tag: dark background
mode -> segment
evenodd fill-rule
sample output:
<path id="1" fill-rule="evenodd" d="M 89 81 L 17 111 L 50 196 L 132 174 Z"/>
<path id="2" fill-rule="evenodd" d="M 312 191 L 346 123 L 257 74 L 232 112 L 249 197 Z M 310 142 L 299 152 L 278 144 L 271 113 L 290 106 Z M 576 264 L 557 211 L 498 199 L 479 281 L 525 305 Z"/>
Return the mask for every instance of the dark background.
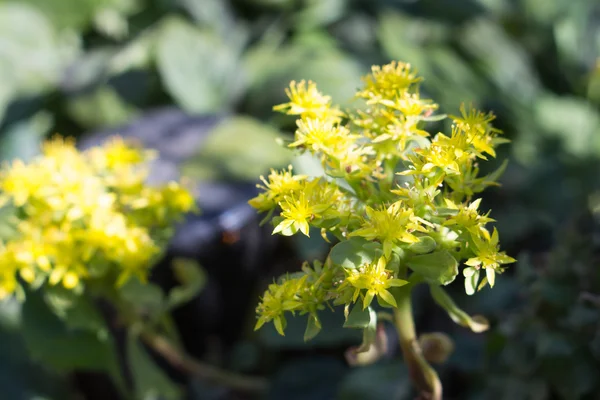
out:
<path id="1" fill-rule="evenodd" d="M 302 343 L 303 320 L 291 320 L 286 338 L 279 337 L 271 326 L 253 334 L 254 308 L 262 291 L 276 275 L 299 268 L 302 260 L 322 257 L 328 248 L 317 238 L 273 238 L 245 202 L 254 195 L 258 174 L 290 163 L 292 154 L 279 147 L 274 138 L 290 133 L 294 120 L 271 112 L 272 106 L 285 101 L 283 90 L 292 79 L 312 79 L 339 104 L 346 107 L 370 66 L 398 59 L 413 64 L 424 78 L 423 92 L 439 103 L 442 112 L 456 113 L 461 102 L 467 101 L 498 114 L 497 124 L 513 142 L 502 147 L 497 158 L 511 160 L 500 187 L 485 192 L 482 207 L 492 209 L 506 252 L 520 260 L 498 279 L 496 287 L 466 298 L 460 278 L 449 289 L 465 311 L 485 314 L 493 324 L 490 331 L 477 335 L 455 325 L 431 303 L 427 293 L 417 292 L 414 300 L 418 331 L 445 331 L 455 340 L 456 352 L 440 369 L 447 399 L 600 399 L 600 231 L 600 29 L 600 2 L 591 0 L 133 0 L 0 0 L 0 157 L 5 160 L 35 156 L 40 141 L 56 132 L 81 138 L 82 147 L 100 142 L 107 134 L 118 133 L 137 138 L 161 151 L 152 179 L 163 180 L 183 174 L 199 182 L 198 196 L 203 212 L 179 227 L 166 260 L 155 269 L 154 280 L 167 289 L 174 281 L 167 266 L 169 257 L 182 256 L 198 259 L 209 277 L 201 296 L 173 313 L 185 345 L 192 355 L 237 371 L 268 376 L 272 385 L 266 399 L 411 399 L 410 384 L 395 345 L 391 347 L 387 358 L 370 367 L 355 369 L 346 366 L 342 352 L 357 341 L 357 332 L 340 329 L 341 313 L 324 318 L 324 331 L 312 342 Z M 110 386 L 101 375 L 58 373 L 38 363 L 28 348 L 19 305 L 9 301 L 0 308 L 0 399 L 22 399 L 111 398 Z M 188 386 L 188 399 L 246 398 L 226 389 L 172 375 Z M 294 160 L 297 170 L 311 171 L 310 159 Z M 42 340 L 52 333 L 41 327 L 36 338 Z M 482 168 L 492 170 L 500 161 L 492 160 Z"/>

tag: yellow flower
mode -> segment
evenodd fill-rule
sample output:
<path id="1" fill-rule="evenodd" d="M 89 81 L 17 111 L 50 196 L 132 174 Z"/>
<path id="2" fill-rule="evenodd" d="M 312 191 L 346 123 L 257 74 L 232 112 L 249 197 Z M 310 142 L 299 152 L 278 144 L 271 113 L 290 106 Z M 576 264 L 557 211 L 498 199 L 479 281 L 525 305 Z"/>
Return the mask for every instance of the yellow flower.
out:
<path id="1" fill-rule="evenodd" d="M 445 226 L 456 226 L 461 227 L 469 231 L 473 236 L 478 237 L 485 229 L 485 224 L 496 221 L 493 219 L 488 217 L 490 212 L 484 215 L 479 214 L 478 209 L 482 199 L 478 199 L 474 201 L 467 206 L 463 205 L 457 205 L 449 199 L 445 199 L 446 205 L 449 209 L 458 210 L 457 214 L 447 219 L 443 224 Z"/>
<path id="2" fill-rule="evenodd" d="M 118 285 L 131 276 L 136 276 L 142 281 L 146 279 L 153 257 L 159 253 L 158 241 L 164 240 L 168 226 L 194 207 L 194 200 L 190 193 L 177 182 L 172 182 L 163 187 L 149 188 L 145 183 L 147 154 L 143 150 L 129 146 L 122 139 L 115 139 L 102 146 L 80 153 L 75 147 L 73 141 L 56 138 L 43 144 L 41 155 L 27 164 L 17 161 L 5 167 L 0 175 L 0 188 L 3 193 L 3 203 L 12 203 L 16 208 L 14 218 L 18 220 L 16 236 L 7 242 L 0 252 L 0 259 L 4 261 L 3 271 L 12 271 L 10 280 L 5 273 L 0 284 L 0 296 L 7 296 L 19 287 L 13 282 L 17 273 L 27 283 L 61 285 L 68 289 L 81 288 L 89 277 L 108 279 L 108 284 Z M 144 203 L 142 212 L 135 206 Z"/>
<path id="3" fill-rule="evenodd" d="M 424 184 L 422 177 L 416 177 L 410 185 L 407 181 L 404 187 L 398 186 L 396 190 L 391 190 L 391 192 L 397 195 L 399 200 L 401 200 L 405 206 L 415 209 L 419 209 L 423 206 L 427 206 L 433 209 L 435 206 L 434 200 L 440 192 L 440 190 L 434 186 L 428 186 Z"/>
<path id="4" fill-rule="evenodd" d="M 386 269 L 386 259 L 382 257 L 375 262 L 361 266 L 359 269 L 350 269 L 346 271 L 348 275 L 338 290 L 342 290 L 346 287 L 350 286 L 354 288 L 353 301 L 355 302 L 361 295 L 363 299 L 363 309 L 367 308 L 371 303 L 375 296 L 383 300 L 390 305 L 396 307 L 397 305 L 393 295 L 387 290 L 392 287 L 399 287 L 408 283 L 407 281 L 394 278 L 392 272 Z"/>
<path id="5" fill-rule="evenodd" d="M 272 110 L 284 112 L 289 115 L 299 115 L 303 117 L 327 119 L 338 121 L 343 114 L 337 109 L 331 109 L 331 96 L 326 96 L 319 92 L 315 83 L 311 81 L 302 80 L 298 84 L 295 80 L 290 83 L 290 87 L 285 89 L 286 94 L 290 100 L 290 102 L 275 106 Z"/>
<path id="6" fill-rule="evenodd" d="M 476 256 L 468 259 L 465 264 L 471 267 L 486 269 L 487 280 L 492 288 L 494 285 L 495 272 L 502 272 L 499 267 L 503 264 L 507 264 L 517 262 L 514 258 L 506 255 L 505 252 L 499 252 L 499 237 L 497 229 L 495 227 L 491 237 L 488 230 L 482 230 L 482 237 L 472 237 L 476 248 L 475 252 Z"/>
<path id="7" fill-rule="evenodd" d="M 467 112 L 465 105 L 461 103 L 460 110 L 461 116 L 450 116 L 459 130 L 466 134 L 470 143 L 480 153 L 486 152 L 493 157 L 496 157 L 494 146 L 500 143 L 509 142 L 505 139 L 496 140 L 495 136 L 503 131 L 493 127 L 491 123 L 495 118 L 494 113 L 484 113 L 471 107 Z"/>
<path id="8" fill-rule="evenodd" d="M 249 201 L 249 204 L 260 211 L 267 211 L 275 208 L 284 197 L 301 190 L 306 179 L 306 175 L 293 175 L 292 168 L 291 164 L 287 170 L 277 171 L 272 169 L 266 180 L 264 176 L 259 177 L 264 185 L 257 185 L 258 188 L 265 191 Z"/>
<path id="9" fill-rule="evenodd" d="M 362 227 L 350 233 L 349 236 L 358 236 L 363 237 L 369 240 L 378 240 L 383 243 L 384 256 L 389 259 L 394 245 L 396 245 L 400 242 L 407 243 L 415 243 L 419 241 L 418 237 L 411 233 L 416 231 L 423 232 L 428 232 L 421 224 L 425 221 L 415 216 L 413 209 L 402 206 L 404 205 L 399 201 L 392 204 L 388 208 L 383 207 L 375 209 L 368 207 L 366 209 L 367 218 L 363 221 Z"/>
<path id="10" fill-rule="evenodd" d="M 299 229 L 304 235 L 309 236 L 309 221 L 315 218 L 316 209 L 313 205 L 309 203 L 304 192 L 302 192 L 296 196 L 287 196 L 280 205 L 282 210 L 281 215 L 283 219 L 274 229 L 273 234 L 280 233 L 287 236 L 294 235 Z"/>
<path id="11" fill-rule="evenodd" d="M 106 169 L 110 170 L 123 167 L 127 167 L 140 164 L 149 161 L 156 156 L 156 152 L 149 150 L 143 150 L 139 147 L 133 146 L 131 142 L 127 143 L 122 137 L 113 137 L 106 142 L 103 146 L 90 149 L 89 155 L 94 167 L 101 170 Z"/>
<path id="12" fill-rule="evenodd" d="M 322 153 L 329 154 L 334 153 L 349 136 L 349 132 L 346 128 L 336 125 L 331 121 L 307 118 L 298 120 L 297 123 L 298 128 L 295 135 L 295 141 L 288 146 L 291 147 L 300 147 L 305 148 L 314 153 Z"/>
<path id="13" fill-rule="evenodd" d="M 254 329 L 257 330 L 268 322 L 273 321 L 277 332 L 283 336 L 286 323 L 284 312 L 293 312 L 301 308 L 302 304 L 299 299 L 298 294 L 304 290 L 306 280 L 309 276 L 305 275 L 298 279 L 285 278 L 280 284 L 275 283 L 271 284 L 265 292 L 256 310 L 259 317 Z"/>
<path id="14" fill-rule="evenodd" d="M 373 66 L 370 74 L 363 78 L 365 86 L 363 90 L 358 92 L 356 96 L 376 101 L 382 98 L 390 99 L 401 94 L 415 84 L 421 81 L 416 72 L 412 69 L 410 64 L 394 61 L 382 67 L 378 66 Z"/>

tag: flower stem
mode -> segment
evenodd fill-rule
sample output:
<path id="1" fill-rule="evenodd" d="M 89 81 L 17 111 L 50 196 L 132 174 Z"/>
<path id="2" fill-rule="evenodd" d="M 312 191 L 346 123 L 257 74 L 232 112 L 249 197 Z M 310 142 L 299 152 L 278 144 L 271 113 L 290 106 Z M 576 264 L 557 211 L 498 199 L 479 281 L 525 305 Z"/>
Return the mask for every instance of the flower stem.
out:
<path id="1" fill-rule="evenodd" d="M 428 363 L 423 356 L 421 348 L 417 340 L 412 311 L 411 294 L 412 285 L 406 285 L 405 287 L 401 287 L 396 297 L 397 307 L 394 311 L 395 324 L 399 337 L 400 345 L 403 352 L 404 358 L 409 370 L 410 377 L 417 388 L 419 392 L 419 399 L 436 400 L 442 400 L 442 385 L 436 372 Z"/>
<path id="2" fill-rule="evenodd" d="M 141 334 L 141 339 L 151 348 L 159 354 L 174 367 L 191 376 L 225 386 L 239 391 L 250 392 L 264 392 L 268 386 L 267 381 L 263 378 L 246 376 L 223 370 L 217 367 L 203 363 L 190 357 L 186 354 L 182 352 L 161 335 L 146 331 Z"/>

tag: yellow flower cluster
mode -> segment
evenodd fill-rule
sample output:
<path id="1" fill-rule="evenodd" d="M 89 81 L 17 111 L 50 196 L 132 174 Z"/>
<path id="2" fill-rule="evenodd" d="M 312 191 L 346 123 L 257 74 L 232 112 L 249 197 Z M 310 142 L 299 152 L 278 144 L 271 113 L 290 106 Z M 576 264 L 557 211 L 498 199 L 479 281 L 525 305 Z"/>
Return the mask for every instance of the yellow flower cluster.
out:
<path id="1" fill-rule="evenodd" d="M 479 176 L 478 162 L 496 156 L 495 147 L 508 141 L 498 136 L 502 133 L 492 126 L 494 115 L 461 106 L 459 116 L 450 116 L 451 133 L 431 135 L 426 129 L 428 122 L 446 119 L 444 115 L 433 115 L 439 105 L 420 97 L 419 86 L 421 79 L 408 63 L 394 62 L 381 67 L 375 66 L 364 79 L 364 86 L 356 94 L 367 106 L 343 112 L 331 104 L 331 98 L 320 93 L 313 82 L 292 82 L 287 92 L 290 101 L 273 109 L 298 117 L 297 126 L 290 148 L 311 153 L 321 161 L 326 176 L 314 177 L 294 175 L 291 167 L 283 171 L 272 171 L 259 187 L 263 191 L 249 203 L 261 212 L 268 212 L 274 226 L 274 233 L 292 235 L 298 232 L 308 236 L 311 227 L 319 229 L 325 239 L 329 233 L 339 240 L 319 273 L 305 271 L 270 286 L 257 310 L 259 317 L 257 328 L 272 320 L 281 334 L 285 326 L 284 311 L 313 312 L 315 299 L 302 293 L 319 293 L 318 302 L 349 305 L 361 300 L 363 308 L 369 307 L 375 297 L 383 307 L 395 307 L 394 288 L 407 284 L 408 271 L 431 284 L 446 284 L 458 275 L 458 262 L 464 261 L 467 266 L 463 271 L 467 293 L 472 294 L 477 283 L 479 290 L 488 283 L 493 287 L 495 273 L 504 271 L 502 265 L 516 261 L 499 250 L 498 231 L 490 233 L 485 225 L 495 220 L 479 210 L 481 199 L 472 199 L 475 194 L 494 184 L 503 168 L 488 176 Z M 485 278 L 479 283 L 479 269 L 486 270 Z"/>
<path id="2" fill-rule="evenodd" d="M 8 220 L 15 228 L 15 234 L 0 244 L 0 299 L 19 291 L 19 280 L 35 287 L 45 284 L 62 286 L 68 289 L 81 290 L 86 280 L 104 280 L 113 285 L 120 285 L 133 275 L 145 281 L 152 260 L 159 252 L 171 224 L 196 206 L 191 193 L 175 181 L 157 189 L 146 185 L 147 169 L 145 164 L 153 156 L 152 152 L 128 145 L 121 138 L 114 138 L 102 147 L 96 147 L 84 152 L 77 151 L 73 141 L 56 138 L 43 144 L 41 155 L 28 163 L 17 160 L 3 168 L 0 174 L 0 200 L 3 207 L 12 211 Z"/>
<path id="3" fill-rule="evenodd" d="M 394 277 L 393 271 L 386 269 L 387 262 L 385 257 L 382 257 L 371 263 L 365 264 L 358 269 L 352 269 L 346 270 L 347 276 L 339 287 L 338 292 L 343 293 L 344 288 L 349 287 L 353 292 L 351 301 L 356 302 L 362 295 L 363 304 L 363 308 L 368 307 L 375 296 L 381 299 L 387 304 L 395 307 L 397 304 L 394 297 L 388 290 L 393 287 L 401 287 L 409 282 Z"/>

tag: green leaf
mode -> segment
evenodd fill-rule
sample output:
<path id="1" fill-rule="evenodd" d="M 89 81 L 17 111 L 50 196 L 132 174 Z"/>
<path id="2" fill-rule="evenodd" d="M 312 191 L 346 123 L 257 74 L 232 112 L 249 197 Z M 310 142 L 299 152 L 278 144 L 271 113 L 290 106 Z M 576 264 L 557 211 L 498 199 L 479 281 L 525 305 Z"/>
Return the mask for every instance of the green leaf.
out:
<path id="1" fill-rule="evenodd" d="M 376 341 L 377 337 L 377 315 L 375 311 L 370 306 L 367 310 L 369 311 L 369 322 L 367 326 L 363 330 L 363 339 L 361 344 L 356 350 L 357 353 L 362 353 L 368 351 L 371 347 Z"/>
<path id="2" fill-rule="evenodd" d="M 418 254 L 426 254 L 434 251 L 437 245 L 434 239 L 428 236 L 419 237 L 419 242 L 411 244 L 408 249 Z"/>
<path id="3" fill-rule="evenodd" d="M 53 287 L 44 287 L 44 298 L 48 306 L 56 316 L 58 316 L 66 325 L 70 329 L 76 330 L 80 329 L 94 333 L 100 340 L 105 340 L 109 334 L 107 325 L 105 320 L 91 299 L 83 294 L 81 295 L 76 294 L 72 291 L 59 286 Z"/>
<path id="4" fill-rule="evenodd" d="M 541 90 L 541 85 L 535 70 L 530 56 L 520 44 L 499 25 L 486 18 L 478 18 L 468 21 L 461 33 L 460 47 L 474 60 L 487 76 L 497 87 L 499 92 L 494 95 L 503 94 L 508 102 L 513 102 L 512 106 L 532 104 Z"/>
<path id="5" fill-rule="evenodd" d="M 181 285 L 172 289 L 169 293 L 166 301 L 168 309 L 172 309 L 186 303 L 198 295 L 206 284 L 207 277 L 205 272 L 196 261 L 190 259 L 176 258 L 171 263 L 175 276 Z"/>
<path id="6" fill-rule="evenodd" d="M 580 157 L 600 155 L 600 114 L 593 105 L 581 99 L 574 97 L 563 97 L 546 95 L 535 100 L 534 118 L 549 136 L 559 138 L 563 144 L 562 148 L 569 154 Z"/>
<path id="7" fill-rule="evenodd" d="M 103 338 L 88 330 L 72 329 L 63 321 L 51 311 L 39 294 L 29 292 L 22 310 L 22 321 L 23 337 L 32 359 L 36 360 L 51 368 L 66 372 L 79 369 L 109 372 L 114 378 L 118 373 L 118 364 L 112 341 L 108 335 Z"/>
<path id="8" fill-rule="evenodd" d="M 58 33 L 47 19 L 45 14 L 34 7 L 20 2 L 2 2 L 0 6 L 0 78 L 3 82 L 0 89 L 0 120 L 4 117 L 5 108 L 15 97 L 24 95 L 29 96 L 41 94 L 55 86 L 62 77 L 63 70 L 75 57 L 79 43 L 67 37 L 67 33 Z"/>
<path id="9" fill-rule="evenodd" d="M 3 131 L 0 137 L 0 159 L 5 160 L 10 160 L 17 158 L 26 161 L 39 154 L 39 143 L 50 130 L 54 121 L 52 114 L 42 111 L 27 119 L 19 121 L 9 126 Z"/>
<path id="10" fill-rule="evenodd" d="M 430 285 L 430 291 L 432 296 L 436 303 L 442 307 L 453 321 L 458 324 L 465 327 L 469 327 L 472 331 L 477 333 L 485 331 L 489 328 L 489 323 L 483 316 L 476 316 L 472 317 L 459 308 L 443 288 L 437 285 Z"/>
<path id="11" fill-rule="evenodd" d="M 294 16 L 294 25 L 298 26 L 300 29 L 313 32 L 320 26 L 329 24 L 334 22 L 342 16 L 346 10 L 347 0 L 313 1 L 305 2 L 305 7 Z"/>
<path id="12" fill-rule="evenodd" d="M 217 113 L 229 108 L 238 95 L 242 86 L 241 78 L 245 75 L 240 71 L 240 66 L 238 62 L 239 51 L 225 42 L 214 32 L 200 29 L 179 18 L 172 17 L 165 21 L 158 37 L 156 46 L 157 64 L 163 84 L 179 105 L 189 112 L 198 113 Z"/>
<path id="13" fill-rule="evenodd" d="M 332 249 L 330 253 L 330 257 L 334 263 L 348 269 L 355 269 L 365 264 L 371 263 L 376 259 L 382 255 L 381 251 L 378 245 L 368 245 L 371 243 L 362 238 L 354 237 L 336 244 Z"/>
<path id="14" fill-rule="evenodd" d="M 444 250 L 428 254 L 414 256 L 407 261 L 407 265 L 415 272 L 423 276 L 428 282 L 437 284 L 446 285 L 452 282 L 458 274 L 458 262 L 448 251 Z"/>
<path id="15" fill-rule="evenodd" d="M 258 176 L 266 172 L 271 168 L 283 167 L 290 162 L 292 153 L 277 144 L 276 140 L 279 136 L 279 132 L 270 126 L 250 117 L 234 117 L 226 120 L 219 124 L 207 137 L 198 153 L 185 162 L 182 167 L 182 173 L 191 178 L 202 180 L 237 180 L 256 181 Z"/>
<path id="16" fill-rule="evenodd" d="M 268 39 L 250 48 L 244 56 L 244 66 L 248 72 L 249 90 L 246 96 L 245 108 L 249 114 L 272 118 L 273 114 L 272 105 L 288 101 L 285 95 L 284 89 L 289 86 L 291 80 L 311 80 L 316 82 L 320 91 L 332 97 L 333 103 L 345 107 L 350 105 L 364 70 L 357 60 L 319 40 L 302 44 L 295 42 L 284 46 L 280 45 L 282 38 L 277 37 Z M 293 121 L 292 117 L 282 117 L 286 121 Z"/>
<path id="17" fill-rule="evenodd" d="M 371 324 L 374 317 L 374 315 L 376 320 L 376 315 L 371 307 L 364 309 L 360 303 L 356 303 L 353 307 L 346 320 L 343 325 L 344 328 L 349 328 L 362 329 L 367 328 Z"/>
<path id="18" fill-rule="evenodd" d="M 308 317 L 306 329 L 304 335 L 304 341 L 308 341 L 314 338 L 320 331 L 322 327 L 317 314 L 312 313 L 308 315 Z"/>
<path id="19" fill-rule="evenodd" d="M 339 386 L 338 393 L 334 398 L 341 400 L 388 400 L 392 398 L 399 399 L 410 399 L 412 394 L 411 385 L 409 378 L 410 375 L 405 363 L 399 361 L 387 362 L 383 361 L 374 364 L 359 368 L 355 368 L 347 372 Z"/>
<path id="20" fill-rule="evenodd" d="M 74 120 L 83 126 L 90 128 L 109 127 L 114 127 L 128 122 L 138 115 L 138 110 L 134 107 L 123 100 L 114 88 L 104 85 L 90 93 L 84 93 L 80 95 L 70 97 L 67 103 L 67 112 Z"/>
<path id="21" fill-rule="evenodd" d="M 137 400 L 143 400 L 153 398 L 163 398 L 167 400 L 176 400 L 181 399 L 181 391 L 156 364 L 155 362 L 138 340 L 136 336 L 130 333 L 128 337 L 127 352 L 127 358 L 134 384 L 135 396 Z"/>
<path id="22" fill-rule="evenodd" d="M 164 294 L 160 287 L 151 283 L 142 283 L 136 278 L 130 278 L 126 283 L 119 288 L 119 293 L 122 299 L 124 300 L 136 309 L 139 314 L 148 314 L 153 316 L 164 311 Z"/>

